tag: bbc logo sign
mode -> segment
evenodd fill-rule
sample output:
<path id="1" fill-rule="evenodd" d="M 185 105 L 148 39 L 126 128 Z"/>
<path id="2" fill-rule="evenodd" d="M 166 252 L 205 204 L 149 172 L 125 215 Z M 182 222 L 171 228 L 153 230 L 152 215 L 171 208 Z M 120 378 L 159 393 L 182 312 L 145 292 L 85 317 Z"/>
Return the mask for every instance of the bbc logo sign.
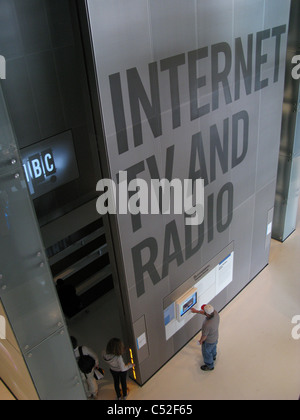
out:
<path id="1" fill-rule="evenodd" d="M 57 171 L 54 159 L 54 155 L 52 149 L 48 149 L 40 153 L 37 153 L 29 157 L 23 162 L 23 166 L 28 184 L 31 181 L 33 184 L 35 186 L 44 182 L 50 177 L 52 182 L 56 181 L 55 175 Z"/>
<path id="2" fill-rule="evenodd" d="M 6 321 L 5 317 L 1 316 L 0 317 L 0 340 L 5 340 L 6 338 Z"/>
<path id="3" fill-rule="evenodd" d="M 0 56 L 0 79 L 6 79 L 6 59 L 2 56 Z"/>

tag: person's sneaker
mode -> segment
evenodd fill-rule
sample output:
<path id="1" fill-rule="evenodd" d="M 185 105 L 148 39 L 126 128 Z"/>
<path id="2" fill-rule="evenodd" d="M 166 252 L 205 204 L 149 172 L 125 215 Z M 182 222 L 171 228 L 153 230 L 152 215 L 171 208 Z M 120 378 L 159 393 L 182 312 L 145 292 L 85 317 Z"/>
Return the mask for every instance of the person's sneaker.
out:
<path id="1" fill-rule="evenodd" d="M 213 371 L 214 370 L 214 366 L 213 368 L 209 368 L 207 365 L 203 365 L 202 367 L 201 365 L 201 370 L 206 371 Z"/>

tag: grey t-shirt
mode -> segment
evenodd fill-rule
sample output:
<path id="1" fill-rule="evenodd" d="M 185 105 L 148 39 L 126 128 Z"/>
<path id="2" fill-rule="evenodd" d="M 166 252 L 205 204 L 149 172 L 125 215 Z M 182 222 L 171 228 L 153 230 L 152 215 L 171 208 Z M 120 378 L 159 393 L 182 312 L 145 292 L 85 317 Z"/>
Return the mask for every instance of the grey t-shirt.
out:
<path id="1" fill-rule="evenodd" d="M 213 344 L 217 342 L 219 338 L 219 331 L 220 317 L 217 311 L 216 312 L 215 310 L 214 315 L 210 320 L 206 318 L 203 324 L 202 329 L 202 334 L 203 336 L 207 336 L 206 342 L 209 344 Z"/>

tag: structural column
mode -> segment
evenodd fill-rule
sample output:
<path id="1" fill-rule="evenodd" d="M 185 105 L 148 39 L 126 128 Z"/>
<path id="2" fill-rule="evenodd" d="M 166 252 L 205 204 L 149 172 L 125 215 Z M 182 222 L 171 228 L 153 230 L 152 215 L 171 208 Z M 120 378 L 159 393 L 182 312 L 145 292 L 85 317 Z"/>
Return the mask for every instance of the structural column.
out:
<path id="1" fill-rule="evenodd" d="M 300 192 L 300 120 L 299 116 L 300 108 L 299 85 L 300 71 L 298 70 L 293 58 L 300 55 L 300 29 L 299 25 L 300 5 L 297 0 L 292 0 L 291 7 L 290 21 L 286 67 L 285 91 L 284 100 L 280 150 L 276 194 L 272 238 L 282 241 L 285 241 L 290 234 L 295 230 L 296 226 L 299 196 Z"/>
<path id="2" fill-rule="evenodd" d="M 26 364 L 39 398 L 43 400 L 51 400 L 86 399 L 76 361 L 44 250 L 39 228 L 27 186 L 15 137 L 7 111 L 1 85 L 0 86 L 0 250 L 0 303 L 15 336 L 18 349 Z M 0 352 L 0 365 L 5 362 Z M 9 356 L 14 358 L 14 353 Z"/>

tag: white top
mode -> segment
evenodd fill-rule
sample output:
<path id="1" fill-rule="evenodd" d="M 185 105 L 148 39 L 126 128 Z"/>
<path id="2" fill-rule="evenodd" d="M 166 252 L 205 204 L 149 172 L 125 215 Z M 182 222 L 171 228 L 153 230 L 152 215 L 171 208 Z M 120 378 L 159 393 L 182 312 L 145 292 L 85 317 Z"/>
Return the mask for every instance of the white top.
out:
<path id="1" fill-rule="evenodd" d="M 130 363 L 126 365 L 125 364 L 122 356 L 104 354 L 103 356 L 103 360 L 109 365 L 110 369 L 116 372 L 125 372 L 132 368 L 134 366 Z"/>

